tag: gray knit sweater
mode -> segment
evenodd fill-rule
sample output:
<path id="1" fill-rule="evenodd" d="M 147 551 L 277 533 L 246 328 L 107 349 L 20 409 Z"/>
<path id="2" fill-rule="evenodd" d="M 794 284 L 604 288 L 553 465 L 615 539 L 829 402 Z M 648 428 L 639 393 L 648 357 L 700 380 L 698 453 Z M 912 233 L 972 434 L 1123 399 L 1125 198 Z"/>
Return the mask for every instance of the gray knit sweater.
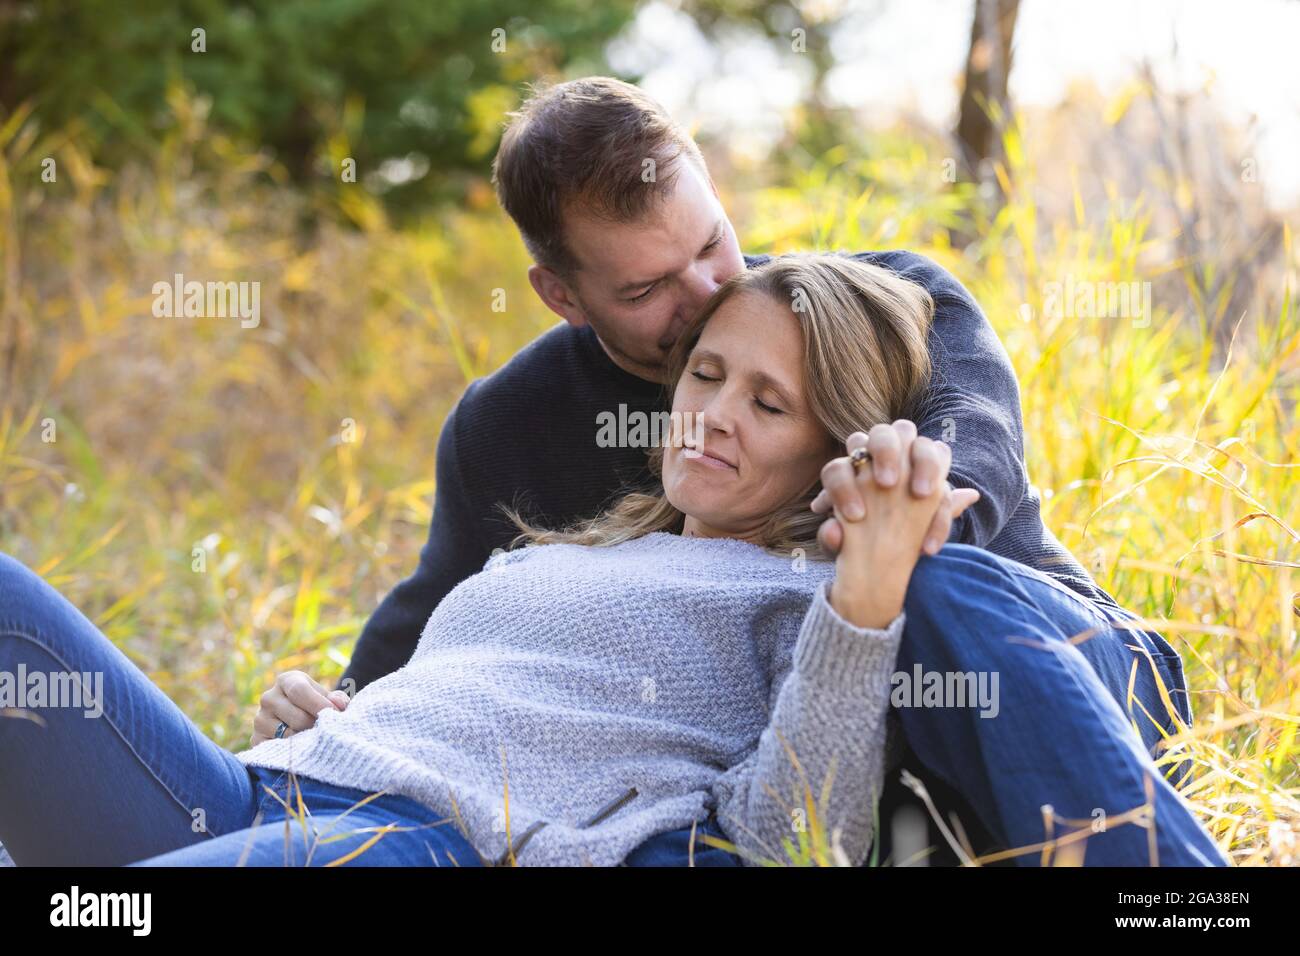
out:
<path id="1" fill-rule="evenodd" d="M 796 847 L 809 823 L 808 802 L 853 865 L 864 863 L 873 840 L 873 815 L 885 772 L 886 718 L 903 614 L 884 630 L 858 629 L 837 615 L 828 600 L 834 564 L 773 554 L 749 542 L 655 533 L 614 546 L 543 545 L 498 554 L 446 596 L 429 619 L 410 663 L 360 690 L 344 711 L 325 710 L 313 729 L 239 753 L 241 761 L 347 787 L 400 793 L 458 820 L 479 854 L 496 861 L 513 845 L 518 865 L 615 865 L 652 835 L 689 826 L 716 811 L 718 824 L 750 863 L 787 860 L 786 841 Z"/>

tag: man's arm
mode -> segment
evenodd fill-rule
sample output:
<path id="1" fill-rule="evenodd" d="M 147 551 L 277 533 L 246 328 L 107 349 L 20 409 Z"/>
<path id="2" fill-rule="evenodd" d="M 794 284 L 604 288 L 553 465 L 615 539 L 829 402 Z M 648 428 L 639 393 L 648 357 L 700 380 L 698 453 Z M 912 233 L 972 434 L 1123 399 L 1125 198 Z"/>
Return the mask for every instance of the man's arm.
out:
<path id="1" fill-rule="evenodd" d="M 1010 358 L 977 303 L 962 290 L 962 295 L 943 293 L 935 296 L 935 313 L 929 340 L 933 368 L 932 385 L 914 421 L 919 435 L 946 443 L 953 454 L 948 479 L 953 486 L 979 490 L 981 499 L 953 521 L 949 541 L 985 547 L 1001 530 L 1028 490 L 1028 481 L 1024 465 L 1023 428 L 1018 385 Z"/>
<path id="2" fill-rule="evenodd" d="M 945 540 L 985 547 L 1002 529 L 1029 489 L 1025 470 L 1019 388 L 1010 359 L 978 304 L 957 279 L 924 256 L 902 251 L 856 254 L 854 258 L 888 268 L 928 289 L 936 306 L 927 340 L 932 366 L 931 384 L 924 399 L 906 415 L 926 442 L 912 443 L 913 493 L 925 494 L 914 482 L 938 473 L 944 451 L 933 443 L 941 440 L 951 454 L 950 486 L 979 492 L 978 502 L 955 519 L 957 495 L 940 508 L 927 539 L 926 553 L 934 553 Z M 825 486 L 812 505 L 812 511 L 830 516 L 832 506 L 852 518 L 863 505 L 854 482 Z M 899 471 L 896 443 L 871 448 L 881 485 L 890 486 Z M 829 516 L 819 531 L 820 544 L 833 554 L 838 548 L 842 532 L 836 519 Z"/>
<path id="3" fill-rule="evenodd" d="M 445 595 L 466 578 L 481 569 L 489 556 L 461 474 L 458 452 L 457 416 L 463 416 L 473 389 L 473 384 L 446 418 L 437 448 L 435 502 L 428 539 L 421 551 L 417 570 L 391 590 L 368 620 L 338 686 L 352 695 L 371 682 L 402 667 L 412 656 L 427 620 Z"/>
<path id="4" fill-rule="evenodd" d="M 852 257 L 885 268 L 925 287 L 936 306 L 927 340 L 931 361 L 931 383 L 926 396 L 904 416 L 927 441 L 910 446 L 915 481 L 938 473 L 945 451 L 932 442 L 943 441 L 952 457 L 948 482 L 957 490 L 935 515 L 925 550 L 932 555 L 947 540 L 984 548 L 996 537 L 1027 494 L 1030 484 L 1024 465 L 1024 429 L 1021 418 L 1021 393 L 1010 358 L 982 310 L 957 278 L 915 251 L 859 252 Z M 821 545 L 832 554 L 840 548 L 841 527 L 831 513 L 832 506 L 854 521 L 863 504 L 854 481 L 824 487 L 813 502 L 813 511 L 829 516 L 817 533 Z M 880 467 L 876 481 L 889 487 L 898 473 L 897 445 L 872 446 L 872 457 Z M 967 496 L 978 491 L 980 499 L 954 519 L 949 516 L 958 509 L 958 493 Z M 861 443 L 864 433 L 853 433 L 848 444 Z M 914 483 L 913 494 L 925 494 Z"/>

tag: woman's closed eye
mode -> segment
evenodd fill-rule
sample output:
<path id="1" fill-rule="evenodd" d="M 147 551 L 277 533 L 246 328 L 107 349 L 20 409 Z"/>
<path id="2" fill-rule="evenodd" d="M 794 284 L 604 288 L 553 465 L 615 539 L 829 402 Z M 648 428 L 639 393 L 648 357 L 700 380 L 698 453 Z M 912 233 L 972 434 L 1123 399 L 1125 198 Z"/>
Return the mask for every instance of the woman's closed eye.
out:
<path id="1" fill-rule="evenodd" d="M 764 411 L 772 415 L 784 414 L 783 410 L 765 403 L 755 396 L 754 399 L 756 405 Z M 717 378 L 708 376 L 699 371 L 692 371 L 691 374 L 700 381 L 712 382 L 721 381 Z"/>

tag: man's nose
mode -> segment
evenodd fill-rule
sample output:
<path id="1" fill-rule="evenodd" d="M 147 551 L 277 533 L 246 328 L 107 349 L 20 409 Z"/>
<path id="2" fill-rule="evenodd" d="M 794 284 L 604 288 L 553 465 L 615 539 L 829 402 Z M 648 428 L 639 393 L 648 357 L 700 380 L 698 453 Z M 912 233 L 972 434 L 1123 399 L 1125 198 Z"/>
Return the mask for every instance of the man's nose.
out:
<path id="1" fill-rule="evenodd" d="M 690 322 L 699 312 L 705 303 L 713 293 L 719 287 L 720 283 L 714 275 L 712 267 L 707 263 L 699 263 L 696 268 L 691 270 L 685 282 L 686 320 Z"/>

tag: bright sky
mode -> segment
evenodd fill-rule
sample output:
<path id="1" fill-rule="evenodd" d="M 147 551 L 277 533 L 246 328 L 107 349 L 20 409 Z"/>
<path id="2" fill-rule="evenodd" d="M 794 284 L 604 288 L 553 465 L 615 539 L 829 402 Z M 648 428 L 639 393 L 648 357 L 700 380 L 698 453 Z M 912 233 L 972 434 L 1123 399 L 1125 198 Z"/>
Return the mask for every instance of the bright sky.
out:
<path id="1" fill-rule="evenodd" d="M 1117 93 L 1134 75 L 1138 63 L 1149 58 L 1165 90 L 1206 90 L 1227 117 L 1243 126 L 1256 116 L 1254 150 L 1260 182 L 1277 206 L 1300 203 L 1300 4 L 1297 0 L 1240 0 L 1231 4 L 1209 0 L 1022 0 L 1010 90 L 1018 105 L 1050 105 L 1058 101 L 1073 78 L 1090 78 L 1104 93 Z M 807 66 L 796 54 L 779 54 L 769 44 L 744 36 L 715 37 L 710 45 L 691 19 L 663 0 L 652 0 L 641 9 L 630 31 L 609 49 L 614 67 L 644 74 L 643 86 L 684 122 L 726 137 L 735 147 L 763 155 L 781 130 L 781 112 L 797 101 L 807 83 Z M 795 5 L 807 16 L 836 12 L 844 19 L 831 44 L 838 64 L 828 79 L 831 94 L 842 104 L 886 115 L 903 107 L 938 125 L 950 127 L 955 117 L 974 0 L 805 0 Z"/>

